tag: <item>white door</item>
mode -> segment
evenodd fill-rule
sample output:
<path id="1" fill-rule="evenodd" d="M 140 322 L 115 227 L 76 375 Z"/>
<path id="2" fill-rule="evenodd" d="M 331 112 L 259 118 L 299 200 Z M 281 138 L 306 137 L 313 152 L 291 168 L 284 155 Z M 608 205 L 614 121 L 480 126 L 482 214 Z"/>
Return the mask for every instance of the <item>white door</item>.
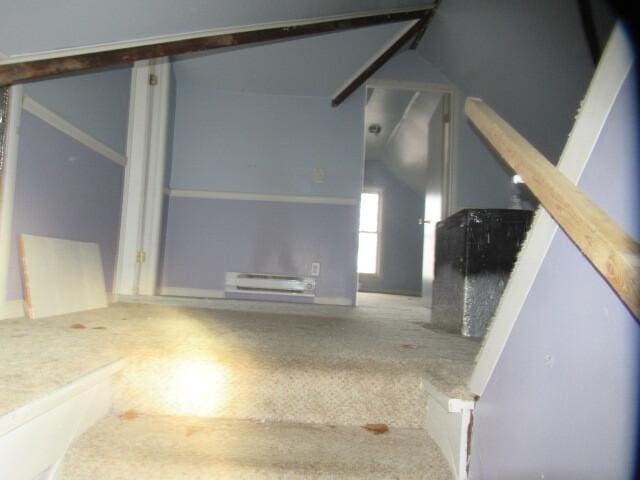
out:
<path id="1" fill-rule="evenodd" d="M 429 121 L 428 138 L 427 180 L 426 184 L 424 217 L 420 220 L 424 228 L 422 280 L 422 297 L 426 306 L 431 307 L 432 301 L 435 258 L 436 223 L 442 219 L 446 201 L 445 196 L 445 160 L 448 156 L 449 142 L 449 130 L 450 94 L 444 94 Z"/>

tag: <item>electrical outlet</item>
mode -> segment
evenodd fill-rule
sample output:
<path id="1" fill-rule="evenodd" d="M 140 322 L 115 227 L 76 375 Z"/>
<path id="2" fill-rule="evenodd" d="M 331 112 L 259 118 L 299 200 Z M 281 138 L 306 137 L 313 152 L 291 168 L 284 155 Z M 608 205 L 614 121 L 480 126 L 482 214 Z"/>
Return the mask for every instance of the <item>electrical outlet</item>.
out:
<path id="1" fill-rule="evenodd" d="M 324 183 L 326 178 L 326 173 L 324 169 L 325 168 L 318 167 L 314 168 L 313 177 L 313 182 L 316 183 Z"/>
<path id="2" fill-rule="evenodd" d="M 319 276 L 320 272 L 320 263 L 318 262 L 313 262 L 311 265 L 311 275 L 314 276 Z"/>

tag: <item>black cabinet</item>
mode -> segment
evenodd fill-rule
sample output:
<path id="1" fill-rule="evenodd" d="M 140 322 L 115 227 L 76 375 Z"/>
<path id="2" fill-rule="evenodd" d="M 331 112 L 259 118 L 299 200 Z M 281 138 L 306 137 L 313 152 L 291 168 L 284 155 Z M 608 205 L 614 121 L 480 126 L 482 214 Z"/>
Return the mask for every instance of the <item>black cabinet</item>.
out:
<path id="1" fill-rule="evenodd" d="M 533 212 L 526 210 L 492 209 L 464 209 L 436 224 L 436 240 L 435 271 L 432 307 L 432 324 L 450 331 L 473 337 L 482 337 L 492 318 L 515 262 L 518 253 L 532 219 Z"/>

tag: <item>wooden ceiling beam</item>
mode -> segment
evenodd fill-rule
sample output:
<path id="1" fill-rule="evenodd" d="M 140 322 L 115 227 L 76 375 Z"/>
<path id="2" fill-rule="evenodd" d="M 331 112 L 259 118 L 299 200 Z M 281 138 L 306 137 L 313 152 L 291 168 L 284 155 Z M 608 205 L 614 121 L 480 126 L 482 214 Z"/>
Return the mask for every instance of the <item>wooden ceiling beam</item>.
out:
<path id="1" fill-rule="evenodd" d="M 433 8 L 427 15 L 426 21 L 423 24 L 420 30 L 416 34 L 409 48 L 413 50 L 417 49 L 432 20 L 437 9 L 441 2 L 441 0 L 436 0 L 433 4 Z"/>
<path id="2" fill-rule="evenodd" d="M 46 58 L 41 58 L 21 61 L 10 59 L 0 63 L 0 86 L 5 86 L 20 82 L 66 74 L 92 69 L 127 64 L 142 60 L 259 43 L 334 32 L 425 18 L 433 7 L 426 6 L 418 9 L 388 11 L 366 14 L 337 16 L 274 26 L 264 26 L 233 32 L 226 32 L 169 41 L 160 40 L 142 45 L 109 48 L 97 47 L 95 52 L 73 53 L 62 51 L 57 56 L 55 51 L 47 54 Z"/>
<path id="3" fill-rule="evenodd" d="M 332 106 L 335 107 L 339 105 L 364 83 L 391 58 L 411 40 L 410 49 L 416 49 L 429 26 L 436 12 L 441 0 L 435 0 L 431 5 L 430 9 L 424 11 L 423 16 L 409 29 L 385 49 L 367 65 L 333 96 L 332 101 Z"/>
<path id="4" fill-rule="evenodd" d="M 423 18 L 418 21 L 409 29 L 392 43 L 367 65 L 333 96 L 331 103 L 333 107 L 337 107 L 362 85 L 392 57 L 420 32 L 420 31 L 427 22 L 429 17 L 429 12 Z"/>

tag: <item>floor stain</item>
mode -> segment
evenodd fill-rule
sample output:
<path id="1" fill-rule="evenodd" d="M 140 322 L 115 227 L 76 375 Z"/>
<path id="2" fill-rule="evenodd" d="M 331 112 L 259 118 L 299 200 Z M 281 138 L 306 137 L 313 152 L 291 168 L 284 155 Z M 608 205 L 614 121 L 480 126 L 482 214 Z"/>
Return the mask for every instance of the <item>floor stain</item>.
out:
<path id="1" fill-rule="evenodd" d="M 128 410 L 118 415 L 119 419 L 131 421 L 139 417 L 139 413 L 137 411 L 133 410 Z"/>
<path id="2" fill-rule="evenodd" d="M 383 434 L 389 431 L 389 428 L 386 424 L 382 423 L 368 423 L 364 428 L 369 431 L 377 435 L 382 434 Z"/>

